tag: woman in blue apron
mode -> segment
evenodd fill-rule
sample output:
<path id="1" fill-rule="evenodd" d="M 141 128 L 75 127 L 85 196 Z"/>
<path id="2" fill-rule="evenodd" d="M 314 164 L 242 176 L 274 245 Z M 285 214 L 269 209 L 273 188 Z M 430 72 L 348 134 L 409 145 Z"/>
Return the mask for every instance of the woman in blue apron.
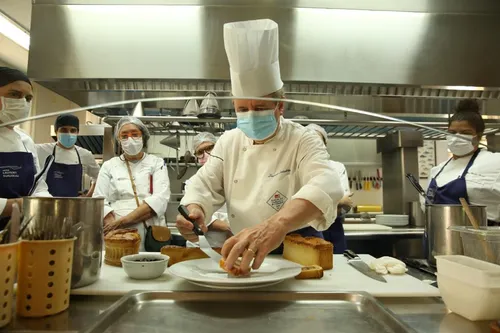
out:
<path id="1" fill-rule="evenodd" d="M 53 159 L 53 161 L 48 169 L 46 176 L 46 181 L 49 188 L 49 192 L 56 197 L 78 197 L 82 187 L 82 176 L 83 170 L 80 155 L 75 146 L 79 128 L 79 118 L 73 115 L 62 115 L 57 118 L 55 125 L 55 130 L 57 134 L 58 142 L 54 146 L 51 156 L 47 157 Z M 69 164 L 57 162 L 56 155 L 56 149 L 59 145 L 62 154 L 66 150 L 72 154 L 75 153 L 78 160 L 78 164 Z"/>
<path id="2" fill-rule="evenodd" d="M 36 151 L 32 139 L 20 129 L 9 126 L 0 127 L 0 228 L 4 227 L 12 213 L 12 204 L 17 203 L 22 209 L 22 196 L 49 196 L 46 184 L 41 177 L 36 177 L 38 166 Z M 0 125 L 25 118 L 29 116 L 33 95 L 30 81 L 21 71 L 0 66 Z"/>
<path id="3" fill-rule="evenodd" d="M 458 104 L 455 114 L 450 118 L 448 130 L 451 134 L 457 134 L 463 137 L 447 136 L 448 149 L 453 155 L 449 160 L 431 169 L 430 180 L 427 192 L 427 199 L 434 204 L 460 204 L 459 198 L 465 198 L 469 204 L 483 205 L 487 206 L 488 225 L 497 225 L 500 220 L 498 205 L 500 201 L 500 186 L 499 182 L 500 170 L 500 154 L 490 152 L 479 148 L 479 142 L 485 130 L 485 125 L 480 113 L 478 103 L 474 100 L 463 100 Z"/>

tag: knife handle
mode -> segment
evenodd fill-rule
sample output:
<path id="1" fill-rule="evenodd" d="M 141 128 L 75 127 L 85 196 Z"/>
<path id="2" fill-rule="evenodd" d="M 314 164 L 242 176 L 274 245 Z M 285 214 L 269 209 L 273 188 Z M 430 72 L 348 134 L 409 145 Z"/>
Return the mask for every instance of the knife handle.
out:
<path id="1" fill-rule="evenodd" d="M 350 251 L 349 249 L 344 252 L 344 256 L 348 258 L 349 259 L 356 259 L 360 258 L 356 253 L 351 250 Z"/>
<path id="2" fill-rule="evenodd" d="M 204 235 L 203 234 L 203 232 L 199 226 L 196 222 L 196 221 L 189 217 L 189 212 L 187 208 L 183 205 L 179 205 L 178 210 L 179 212 L 185 219 L 193 224 L 193 232 L 198 236 Z"/>

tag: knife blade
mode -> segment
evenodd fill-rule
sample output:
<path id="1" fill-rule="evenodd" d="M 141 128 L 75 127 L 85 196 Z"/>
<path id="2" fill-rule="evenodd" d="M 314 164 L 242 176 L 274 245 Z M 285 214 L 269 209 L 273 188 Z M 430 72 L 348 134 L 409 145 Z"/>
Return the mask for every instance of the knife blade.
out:
<path id="1" fill-rule="evenodd" d="M 199 226 L 194 220 L 189 217 L 189 212 L 184 205 L 179 205 L 178 210 L 179 212 L 185 219 L 193 224 L 193 231 L 198 237 L 198 242 L 201 250 L 207 255 L 214 261 L 218 264 L 222 258 L 220 254 L 213 250 L 212 247 L 206 238 L 203 232 Z"/>
<path id="2" fill-rule="evenodd" d="M 372 270 L 370 268 L 357 254 L 350 250 L 345 250 L 344 255 L 347 259 L 348 264 L 349 264 L 361 273 L 377 281 L 387 283 L 386 279 L 378 274 Z"/>

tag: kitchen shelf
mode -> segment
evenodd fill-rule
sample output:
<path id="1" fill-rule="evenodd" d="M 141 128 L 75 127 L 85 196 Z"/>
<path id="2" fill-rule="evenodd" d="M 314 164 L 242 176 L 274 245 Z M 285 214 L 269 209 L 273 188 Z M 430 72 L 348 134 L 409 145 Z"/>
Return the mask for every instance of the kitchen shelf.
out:
<path id="1" fill-rule="evenodd" d="M 313 123 L 323 126 L 331 138 L 370 139 L 374 139 L 386 136 L 389 133 L 399 130 L 416 130 L 422 133 L 424 140 L 445 140 L 446 134 L 442 132 L 437 132 L 432 129 L 446 130 L 448 122 L 414 122 L 414 124 L 428 127 L 428 129 L 394 121 L 353 121 L 318 119 L 289 119 L 292 121 L 303 125 L 307 125 Z M 174 116 L 143 116 L 138 118 L 142 120 L 152 134 L 159 135 L 172 135 L 176 134 L 189 135 L 194 135 L 203 131 L 209 131 L 217 134 L 236 127 L 236 117 L 223 117 L 219 119 L 201 119 L 191 116 L 182 117 Z M 500 123 L 495 122 L 487 123 L 487 128 L 484 135 L 494 134 L 500 132 Z M 123 116 L 107 116 L 102 120 L 113 127 Z"/>

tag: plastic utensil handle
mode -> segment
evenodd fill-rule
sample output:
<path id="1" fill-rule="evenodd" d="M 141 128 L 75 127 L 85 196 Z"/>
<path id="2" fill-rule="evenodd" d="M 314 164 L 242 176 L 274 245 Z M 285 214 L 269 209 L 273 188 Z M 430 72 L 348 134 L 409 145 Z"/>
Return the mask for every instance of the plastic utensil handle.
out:
<path id="1" fill-rule="evenodd" d="M 181 215 L 187 220 L 192 223 L 194 227 L 193 230 L 194 233 L 199 236 L 203 235 L 203 232 L 197 223 L 193 219 L 189 217 L 189 212 L 185 206 L 183 205 L 179 205 L 178 210 Z"/>
<path id="2" fill-rule="evenodd" d="M 356 253 L 351 250 L 350 251 L 349 249 L 344 252 L 344 256 L 348 258 L 349 259 L 360 259 L 360 258 Z"/>

